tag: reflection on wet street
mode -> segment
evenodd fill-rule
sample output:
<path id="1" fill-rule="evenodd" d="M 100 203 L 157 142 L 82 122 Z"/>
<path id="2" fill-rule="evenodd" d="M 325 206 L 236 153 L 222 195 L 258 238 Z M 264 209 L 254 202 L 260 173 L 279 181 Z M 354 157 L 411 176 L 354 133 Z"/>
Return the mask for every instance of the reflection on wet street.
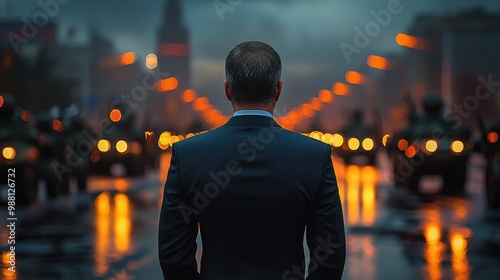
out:
<path id="1" fill-rule="evenodd" d="M 435 177 L 423 181 L 423 188 L 430 190 L 427 195 L 413 196 L 395 187 L 389 175 L 387 160 L 382 158 L 378 167 L 346 165 L 334 157 L 334 162 L 346 223 L 348 253 L 344 279 L 497 279 L 500 274 L 500 214 L 484 209 L 481 171 L 472 163 L 465 197 L 444 197 L 433 194 L 436 183 Z M 170 155 L 166 154 L 162 159 L 158 170 L 151 170 L 143 177 L 124 178 L 120 177 L 92 177 L 89 182 L 89 191 L 84 194 L 76 194 L 50 201 L 40 195 L 39 201 L 35 204 L 17 209 L 18 220 L 16 230 L 16 274 L 8 270 L 10 260 L 8 239 L 9 229 L 5 227 L 0 228 L 2 251 L 2 270 L 0 279 L 162 279 L 157 257 L 156 231 L 162 186 L 167 172 Z M 2 211 L 0 219 L 6 220 L 6 211 Z"/>

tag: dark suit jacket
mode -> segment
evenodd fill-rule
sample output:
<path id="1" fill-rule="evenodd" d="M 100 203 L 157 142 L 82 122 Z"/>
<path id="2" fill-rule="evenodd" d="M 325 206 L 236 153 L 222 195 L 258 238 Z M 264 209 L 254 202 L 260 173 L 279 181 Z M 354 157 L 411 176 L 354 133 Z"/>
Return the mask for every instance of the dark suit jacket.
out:
<path id="1" fill-rule="evenodd" d="M 175 280 L 282 280 L 296 280 L 304 278 L 304 261 L 303 238 L 306 230 L 308 247 L 310 251 L 309 280 L 332 280 L 341 278 L 345 260 L 345 238 L 342 209 L 328 145 L 321 142 L 281 128 L 273 119 L 263 116 L 238 116 L 232 118 L 222 127 L 174 144 L 168 177 L 165 185 L 159 223 L 159 257 L 164 278 Z M 195 258 L 198 228 L 201 233 L 203 248 L 200 274 L 198 272 Z"/>

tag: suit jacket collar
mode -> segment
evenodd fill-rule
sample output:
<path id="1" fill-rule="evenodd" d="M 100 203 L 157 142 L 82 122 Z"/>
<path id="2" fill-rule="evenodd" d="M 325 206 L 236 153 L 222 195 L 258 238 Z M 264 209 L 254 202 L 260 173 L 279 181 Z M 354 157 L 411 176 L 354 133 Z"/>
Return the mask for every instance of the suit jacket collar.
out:
<path id="1" fill-rule="evenodd" d="M 237 116 L 231 117 L 225 125 L 226 126 L 269 126 L 280 127 L 280 125 L 272 118 L 266 117 L 268 116 L 252 115 L 245 115 L 241 116 Z"/>

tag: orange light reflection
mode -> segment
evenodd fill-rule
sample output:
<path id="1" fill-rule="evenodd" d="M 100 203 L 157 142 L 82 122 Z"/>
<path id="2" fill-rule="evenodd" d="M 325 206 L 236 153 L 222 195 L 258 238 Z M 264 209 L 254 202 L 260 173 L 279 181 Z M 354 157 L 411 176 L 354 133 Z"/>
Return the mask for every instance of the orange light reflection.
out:
<path id="1" fill-rule="evenodd" d="M 375 167 L 371 166 L 366 166 L 361 169 L 362 179 L 362 224 L 365 226 L 373 226 L 375 221 L 376 212 L 375 203 L 376 191 L 377 171 Z"/>
<path id="2" fill-rule="evenodd" d="M 107 192 L 102 192 L 96 199 L 94 203 L 95 207 L 96 238 L 95 247 L 95 255 L 94 253 L 95 265 L 94 272 L 95 276 L 102 276 L 106 274 L 109 269 L 109 264 L 107 254 L 109 250 L 110 230 L 110 194 Z"/>
<path id="3" fill-rule="evenodd" d="M 347 183 L 347 219 L 349 225 L 354 225 L 358 224 L 359 220 L 360 210 L 359 192 L 359 188 L 361 176 L 359 166 L 351 165 L 346 167 L 347 175 L 346 179 Z"/>
<path id="4" fill-rule="evenodd" d="M 114 198 L 115 207 L 114 210 L 114 219 L 115 217 L 114 226 L 115 238 L 114 240 L 117 251 L 121 253 L 128 251 L 130 242 L 131 223 L 130 212 L 130 203 L 129 199 L 125 194 L 119 193 Z"/>

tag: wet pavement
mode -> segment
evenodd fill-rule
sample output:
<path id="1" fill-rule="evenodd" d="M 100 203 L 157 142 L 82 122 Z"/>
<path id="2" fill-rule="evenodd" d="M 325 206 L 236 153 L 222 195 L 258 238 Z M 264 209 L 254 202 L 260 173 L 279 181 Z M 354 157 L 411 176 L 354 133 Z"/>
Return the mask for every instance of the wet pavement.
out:
<path id="1" fill-rule="evenodd" d="M 378 168 L 363 166 L 345 166 L 335 159 L 335 165 L 347 228 L 348 253 L 344 279 L 500 279 L 500 213 L 486 209 L 483 195 L 481 159 L 473 157 L 468 172 L 467 195 L 463 197 L 443 197 L 433 194 L 439 190 L 439 179 L 430 177 L 421 182 L 426 195 L 412 196 L 392 186 L 389 162 L 380 156 Z M 168 167 L 169 154 L 162 159 L 160 170 L 150 170 L 146 176 L 137 178 L 103 177 L 92 177 L 89 182 L 89 188 L 86 194 L 75 194 L 48 202 L 41 191 L 38 204 L 16 209 L 16 273 L 9 272 L 9 246 L 7 242 L 10 230 L 6 227 L 0 227 L 2 255 L 2 271 L 0 279 L 117 279 L 161 279 L 161 273 L 157 259 L 157 223 L 162 187 Z M 0 220 L 7 221 L 7 210 L 5 205 L 5 211 L 0 211 Z"/>

